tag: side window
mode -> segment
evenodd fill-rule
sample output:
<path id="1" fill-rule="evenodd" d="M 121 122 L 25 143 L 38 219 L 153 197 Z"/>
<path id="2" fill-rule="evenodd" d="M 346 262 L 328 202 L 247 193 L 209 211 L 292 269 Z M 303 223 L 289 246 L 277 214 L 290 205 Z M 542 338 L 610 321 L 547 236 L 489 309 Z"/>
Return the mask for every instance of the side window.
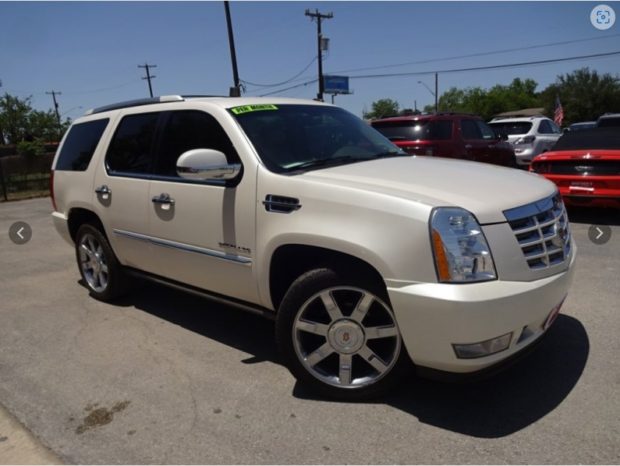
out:
<path id="1" fill-rule="evenodd" d="M 552 128 L 548 121 L 546 120 L 541 120 L 539 126 L 538 132 L 541 134 L 552 134 L 553 132 Z"/>
<path id="2" fill-rule="evenodd" d="M 428 133 L 429 139 L 436 140 L 449 140 L 452 138 L 453 120 L 436 120 L 429 122 L 428 128 Z"/>
<path id="3" fill-rule="evenodd" d="M 174 111 L 169 113 L 162 135 L 154 171 L 155 175 L 177 177 L 176 162 L 180 155 L 189 150 L 201 148 L 218 150 L 225 154 L 229 162 L 238 162 L 239 158 L 229 138 L 224 130 L 214 117 L 202 111 Z"/>
<path id="4" fill-rule="evenodd" d="M 151 162 L 151 150 L 158 119 L 161 113 L 149 113 L 125 116 L 121 121 L 112 140 L 106 156 L 106 162 L 108 170 L 112 173 L 146 174 L 150 172 Z"/>
<path id="5" fill-rule="evenodd" d="M 480 130 L 477 124 L 476 120 L 468 119 L 462 119 L 461 122 L 461 126 L 463 139 L 469 140 L 482 139 L 482 135 Z"/>
<path id="6" fill-rule="evenodd" d="M 487 124 L 482 121 L 477 120 L 476 123 L 481 133 L 484 140 L 493 140 L 497 138 L 496 134 L 495 133 Z"/>
<path id="7" fill-rule="evenodd" d="M 99 141 L 110 119 L 101 119 L 73 125 L 69 131 L 58 158 L 55 170 L 77 171 L 86 171 Z"/>
<path id="8" fill-rule="evenodd" d="M 549 122 L 550 125 L 554 134 L 562 134 L 562 130 L 554 123 L 556 122 Z"/>

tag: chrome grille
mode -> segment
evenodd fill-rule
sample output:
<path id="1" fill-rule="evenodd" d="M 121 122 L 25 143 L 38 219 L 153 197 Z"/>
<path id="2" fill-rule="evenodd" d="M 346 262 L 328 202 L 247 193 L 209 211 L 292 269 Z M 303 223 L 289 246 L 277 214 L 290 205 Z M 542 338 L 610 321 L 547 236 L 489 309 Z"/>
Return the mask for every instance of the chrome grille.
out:
<path id="1" fill-rule="evenodd" d="M 504 214 L 515 235 L 527 263 L 530 269 L 545 269 L 562 263 L 569 257 L 571 248 L 571 236 L 567 213 L 560 195 L 557 194 L 537 202 L 505 211 Z"/>

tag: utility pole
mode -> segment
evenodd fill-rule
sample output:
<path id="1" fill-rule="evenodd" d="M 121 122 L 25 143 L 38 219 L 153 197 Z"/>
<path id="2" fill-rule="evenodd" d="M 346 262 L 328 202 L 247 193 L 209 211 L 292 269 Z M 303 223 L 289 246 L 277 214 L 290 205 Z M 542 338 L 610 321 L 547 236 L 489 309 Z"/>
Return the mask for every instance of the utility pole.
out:
<path id="1" fill-rule="evenodd" d="M 435 113 L 438 113 L 438 74 L 436 71 L 435 76 Z"/>
<path id="2" fill-rule="evenodd" d="M 323 79 L 322 56 L 322 46 L 323 40 L 321 28 L 321 23 L 323 19 L 329 19 L 333 18 L 333 13 L 322 14 L 316 8 L 314 13 L 307 9 L 304 14 L 312 19 L 311 20 L 316 19 L 317 23 L 317 33 L 318 55 L 318 78 L 319 88 L 317 96 L 317 100 L 323 101 L 324 85 Z"/>
<path id="3" fill-rule="evenodd" d="M 58 127 L 59 136 L 60 136 L 61 128 L 61 121 L 59 111 L 59 105 L 56 98 L 57 95 L 62 95 L 62 93 L 61 92 L 52 90 L 53 91 L 46 92 L 47 95 L 52 95 L 55 111 Z"/>
<path id="4" fill-rule="evenodd" d="M 240 82 L 237 65 L 236 53 L 235 48 L 233 31 L 229 5 L 229 1 L 224 1 L 228 33 L 229 45 L 231 57 L 232 67 L 233 74 L 234 86 L 230 88 L 229 93 L 229 97 L 240 97 L 241 93 Z"/>
<path id="5" fill-rule="evenodd" d="M 150 68 L 154 68 L 158 66 L 156 65 L 149 65 L 146 61 L 144 65 L 138 65 L 138 68 L 145 68 L 146 72 L 146 77 L 142 77 L 143 80 L 147 80 L 148 82 L 149 91 L 151 99 L 153 97 L 153 93 L 152 88 L 151 79 L 153 79 L 157 76 L 154 75 L 150 76 Z"/>

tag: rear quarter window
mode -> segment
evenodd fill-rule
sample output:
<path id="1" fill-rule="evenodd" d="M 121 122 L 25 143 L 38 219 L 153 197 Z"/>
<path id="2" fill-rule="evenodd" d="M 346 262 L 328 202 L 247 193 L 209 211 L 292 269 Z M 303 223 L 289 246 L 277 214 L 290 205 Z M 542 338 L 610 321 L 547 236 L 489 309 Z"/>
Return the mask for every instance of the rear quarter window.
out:
<path id="1" fill-rule="evenodd" d="M 55 170 L 74 171 L 85 171 L 88 167 L 102 134 L 107 126 L 109 119 L 102 119 L 76 124 L 71 127 L 60 152 L 56 165 Z"/>

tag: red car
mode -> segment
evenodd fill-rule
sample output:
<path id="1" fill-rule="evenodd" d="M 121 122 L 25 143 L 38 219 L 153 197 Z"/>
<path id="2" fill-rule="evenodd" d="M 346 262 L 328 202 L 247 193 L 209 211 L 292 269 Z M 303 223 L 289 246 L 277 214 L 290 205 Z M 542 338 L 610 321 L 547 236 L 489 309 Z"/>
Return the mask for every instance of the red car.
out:
<path id="1" fill-rule="evenodd" d="M 438 113 L 434 114 L 386 118 L 372 121 L 371 125 L 398 146 L 412 155 L 423 155 L 454 158 L 483 162 L 512 167 L 516 167 L 516 160 L 512 146 L 496 134 L 480 117 L 468 114 L 450 113 Z"/>
<path id="2" fill-rule="evenodd" d="M 573 205 L 620 206 L 620 130 L 616 128 L 595 128 L 586 130 L 566 133 L 562 136 L 551 150 L 534 158 L 529 170 L 538 173 L 555 183 L 564 199 L 565 203 Z"/>

